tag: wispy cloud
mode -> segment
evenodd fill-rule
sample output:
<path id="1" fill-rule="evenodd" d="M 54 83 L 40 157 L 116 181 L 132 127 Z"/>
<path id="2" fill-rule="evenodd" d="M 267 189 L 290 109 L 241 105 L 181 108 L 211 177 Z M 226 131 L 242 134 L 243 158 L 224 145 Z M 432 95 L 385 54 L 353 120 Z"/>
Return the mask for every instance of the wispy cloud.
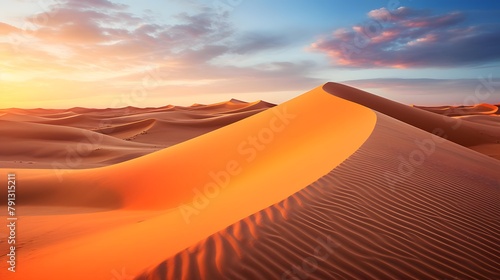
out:
<path id="1" fill-rule="evenodd" d="M 361 68 L 413 68 L 436 67 L 452 67 L 468 65 L 477 65 L 500 60 L 500 53 L 497 47 L 500 43 L 500 25 L 467 25 L 466 14 L 459 12 L 453 12 L 436 15 L 427 10 L 419 10 L 406 7 L 401 7 L 392 11 L 385 8 L 370 11 L 367 15 L 367 22 L 347 28 L 338 29 L 312 43 L 309 49 L 327 54 L 338 66 Z"/>
<path id="2" fill-rule="evenodd" d="M 21 30 L 11 25 L 4 23 L 0 22 L 0 36 L 5 35 L 13 34 L 18 33 L 21 31 Z"/>
<path id="3" fill-rule="evenodd" d="M 286 46 L 290 38 L 285 34 L 269 34 L 246 32 L 237 32 L 227 11 L 221 12 L 209 5 L 195 5 L 186 12 L 179 13 L 165 20 L 159 20 L 150 14 L 138 15 L 125 5 L 106 0 L 85 1 L 69 0 L 51 6 L 43 12 L 36 13 L 26 18 L 24 26 L 17 27 L 0 22 L 0 52 L 3 56 L 1 65 L 11 73 L 3 76 L 3 89 L 21 91 L 35 95 L 50 92 L 50 84 L 54 93 L 62 95 L 70 88 L 82 88 L 82 82 L 87 89 L 105 88 L 107 94 L 119 94 L 129 91 L 134 82 L 140 83 L 146 70 L 154 68 L 165 82 L 150 92 L 150 96 L 158 96 L 173 92 L 184 95 L 194 92 L 193 88 L 202 89 L 205 93 L 268 91 L 278 90 L 279 85 L 284 86 L 279 90 L 290 90 L 293 85 L 306 89 L 320 82 L 307 77 L 307 71 L 312 70 L 311 61 L 270 61 L 266 64 L 257 64 L 241 66 L 232 63 L 226 58 L 222 66 L 213 61 L 221 56 L 249 56 Z M 75 92 L 82 94 L 82 90 L 72 91 L 65 96 L 76 96 Z M 23 85 L 17 84 L 21 81 L 30 82 Z M 285 80 L 295 80 L 287 84 Z"/>
<path id="4" fill-rule="evenodd" d="M 132 67 L 146 63 L 162 61 L 180 52 L 197 49 L 203 49 L 203 46 L 219 42 L 231 34 L 231 29 L 225 18 L 206 9 L 190 14 L 183 13 L 176 16 L 175 23 L 171 24 L 158 24 L 147 18 L 141 18 L 127 11 L 126 6 L 103 0 L 95 0 L 83 2 L 71 0 L 61 5 L 55 5 L 47 12 L 42 15 L 35 15 L 25 20 L 30 21 L 37 19 L 31 26 L 36 28 L 29 31 L 9 27 L 5 24 L 0 25 L 1 34 L 8 32 L 13 46 L 9 51 L 13 55 L 16 50 L 26 60 L 39 59 L 39 45 L 45 46 L 46 64 L 57 64 L 66 62 L 77 69 L 80 62 L 92 61 L 99 63 L 95 58 L 103 58 L 107 67 L 124 70 L 124 67 Z M 61 61 L 61 53 L 52 50 L 65 49 L 69 51 L 65 60 Z M 43 21 L 37 20 L 44 17 L 48 20 Z"/>

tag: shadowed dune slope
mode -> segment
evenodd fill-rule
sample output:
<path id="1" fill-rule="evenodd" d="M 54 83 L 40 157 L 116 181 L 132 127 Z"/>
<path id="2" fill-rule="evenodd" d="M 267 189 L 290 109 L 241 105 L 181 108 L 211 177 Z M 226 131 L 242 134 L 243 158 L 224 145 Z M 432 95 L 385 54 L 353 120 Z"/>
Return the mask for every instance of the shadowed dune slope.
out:
<path id="1" fill-rule="evenodd" d="M 379 115 L 374 132 L 359 150 L 325 176 L 290 197 L 236 223 L 166 260 L 157 266 L 141 274 L 137 279 L 382 279 L 500 279 L 500 185 L 499 162 L 492 159 L 383 115 Z M 423 158 L 409 158 L 419 150 Z"/>

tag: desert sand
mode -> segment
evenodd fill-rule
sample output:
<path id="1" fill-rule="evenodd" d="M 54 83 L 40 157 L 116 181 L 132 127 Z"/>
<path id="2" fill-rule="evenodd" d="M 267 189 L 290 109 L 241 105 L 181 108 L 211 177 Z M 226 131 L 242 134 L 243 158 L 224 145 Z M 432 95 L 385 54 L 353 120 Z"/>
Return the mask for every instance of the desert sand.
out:
<path id="1" fill-rule="evenodd" d="M 493 279 L 500 278 L 500 189 L 500 161 L 496 159 L 500 138 L 500 127 L 494 122 L 467 118 L 489 117 L 496 112 L 484 110 L 484 106 L 465 117 L 452 117 L 401 104 L 340 84 L 328 83 L 278 106 L 263 102 L 247 103 L 236 100 L 210 105 L 195 104 L 191 107 L 125 108 L 121 111 L 76 108 L 72 110 L 13 110 L 0 112 L 2 151 L 1 177 L 14 170 L 18 181 L 17 197 L 19 224 L 16 273 L 7 272 L 5 261 L 0 264 L 1 279 L 137 279 Z M 81 153 L 68 161 L 68 149 Z M 6 193 L 7 184 L 2 183 L 2 193 Z M 22 150 L 26 143 L 34 150 Z M 3 242 L 1 251 L 8 251 Z"/>
<path id="2" fill-rule="evenodd" d="M 201 105 L 196 107 L 167 106 L 159 108 L 138 108 L 130 107 L 118 109 L 95 109 L 75 108 L 64 110 L 30 109 L 32 110 L 16 109 L 0 110 L 0 139 L 3 144 L 0 148 L 0 167 L 33 168 L 59 168 L 79 169 L 100 167 L 121 162 L 142 156 L 174 145 L 260 112 L 276 105 L 261 101 L 247 103 L 234 99 L 227 102 L 209 105 Z"/>
<path id="3" fill-rule="evenodd" d="M 428 111 L 448 116 L 452 117 L 455 116 L 479 115 L 489 115 L 497 113 L 498 109 L 497 105 L 487 104 L 479 104 L 471 106 L 444 106 L 434 107 L 418 106 L 414 106 L 414 107 Z"/>
<path id="4" fill-rule="evenodd" d="M 325 86 L 325 88 L 335 87 L 337 96 L 368 107 L 418 128 L 456 143 L 495 158 L 500 159 L 500 127 L 489 123 L 485 123 L 471 122 L 466 119 L 471 115 L 466 113 L 465 118 L 455 118 L 442 114 L 438 114 L 415 107 L 411 107 L 365 92 L 354 89 L 345 85 L 330 83 Z M 497 110 L 492 108 L 489 115 L 483 115 L 481 117 L 496 121 L 498 116 L 494 114 Z M 483 104 L 478 107 L 484 107 L 487 105 Z"/>

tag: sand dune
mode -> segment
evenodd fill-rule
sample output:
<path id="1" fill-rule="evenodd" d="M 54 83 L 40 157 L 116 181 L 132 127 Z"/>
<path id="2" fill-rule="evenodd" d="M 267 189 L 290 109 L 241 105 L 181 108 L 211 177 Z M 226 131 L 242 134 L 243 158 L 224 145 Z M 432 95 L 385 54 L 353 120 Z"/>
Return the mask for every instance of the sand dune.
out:
<path id="1" fill-rule="evenodd" d="M 53 113 L 47 114 L 40 114 L 39 116 L 46 118 L 57 119 L 62 118 L 69 117 L 77 115 L 79 115 L 75 113 L 70 111 L 66 111 L 66 112 Z"/>
<path id="2" fill-rule="evenodd" d="M 50 120 L 36 121 L 30 121 L 33 122 L 55 125 L 74 127 L 78 128 L 91 129 L 95 127 L 98 127 L 101 122 L 101 119 L 91 117 L 86 115 L 78 114 L 73 114 L 73 115 L 57 118 L 51 118 Z"/>
<path id="3" fill-rule="evenodd" d="M 413 106 L 416 108 L 422 109 L 427 111 L 444 115 L 451 117 L 454 116 L 480 115 L 488 115 L 497 113 L 498 107 L 494 105 L 488 104 L 478 104 L 473 106 L 447 106 L 433 107 L 417 106 Z"/>
<path id="4" fill-rule="evenodd" d="M 171 105 L 158 108 L 138 108 L 130 107 L 115 109 L 96 109 L 74 108 L 67 110 L 50 110 L 34 109 L 30 110 L 14 109 L 3 110 L 0 120 L 12 121 L 0 128 L 1 132 L 6 135 L 4 144 L 0 149 L 0 167 L 33 168 L 50 168 L 55 161 L 67 166 L 66 161 L 78 161 L 78 164 L 68 164 L 73 168 L 91 168 L 104 166 L 130 160 L 185 141 L 258 113 L 275 105 L 263 102 L 248 103 L 234 100 L 217 104 L 212 111 L 209 106 L 202 111 L 193 111 L 189 108 L 176 107 Z M 95 135 L 95 132 L 113 137 L 117 141 L 101 141 L 102 135 Z M 76 153 L 77 147 L 92 144 L 92 151 L 86 149 L 82 152 Z M 47 126 L 34 126 L 27 123 L 43 124 Z M 235 106 L 240 110 L 232 112 Z M 32 127 L 34 133 L 28 133 Z M 41 139 L 43 135 L 51 137 Z M 123 140 L 137 144 L 125 143 Z M 18 126 L 13 122 L 20 122 Z"/>
<path id="5" fill-rule="evenodd" d="M 111 162 L 117 162 L 148 154 L 159 149 L 154 145 L 130 142 L 83 129 L 54 125 L 41 124 L 37 123 L 5 121 L 0 120 L 0 155 L 0 167 L 25 168 L 52 168 L 56 166 L 60 168 L 86 168 L 107 165 Z"/>
<path id="6" fill-rule="evenodd" d="M 81 133 L 91 133 L 130 157 L 136 149 L 157 147 L 150 143 L 170 134 L 193 138 L 153 153 L 125 161 L 107 157 L 109 152 L 102 150 L 101 163 L 107 166 L 91 169 L 16 169 L 16 176 L 23 186 L 17 190 L 22 239 L 18 249 L 18 272 L 6 275 L 5 263 L 0 263 L 0 278 L 16 279 L 138 279 L 491 279 L 500 278 L 499 176 L 500 162 L 465 147 L 487 148 L 498 140 L 496 126 L 463 120 L 458 127 L 455 119 L 396 103 L 344 85 L 329 83 L 278 106 L 265 110 L 271 104 L 247 103 L 238 100 L 210 105 L 138 109 L 134 108 L 95 110 L 71 109 L 76 114 L 110 119 L 98 132 L 68 126 L 2 121 L 6 130 L 15 131 L 14 125 L 22 124 L 14 134 L 17 138 L 2 142 L 10 146 L 26 137 L 45 144 L 66 139 L 71 143 L 81 141 Z M 448 141 L 424 130 L 448 137 Z M 0 169 L 0 173 L 5 174 L 13 169 Z M 131 141 L 119 140 L 132 135 Z M 197 137 L 202 130 L 212 130 Z M 0 250 L 7 250 L 2 242 Z"/>
<path id="7" fill-rule="evenodd" d="M 31 109 L 11 108 L 9 109 L 0 109 L 0 113 L 9 113 L 25 115 L 48 115 L 62 113 L 66 112 L 68 110 L 60 109 L 45 109 L 41 108 Z"/>
<path id="8" fill-rule="evenodd" d="M 325 85 L 325 90 L 330 91 L 334 91 L 336 96 L 355 102 L 387 115 L 433 134 L 443 137 L 451 141 L 467 147 L 475 147 L 475 149 L 481 145 L 485 145 L 489 147 L 500 147 L 500 127 L 468 122 L 459 119 L 437 114 L 420 109 L 404 105 L 366 92 L 355 89 L 348 86 L 334 83 L 329 83 Z M 488 149 L 482 149 L 488 156 L 495 156 L 495 152 L 489 154 Z"/>
<path id="9" fill-rule="evenodd" d="M 123 163 L 92 170 L 66 170 L 62 182 L 55 174 L 44 170 L 19 170 L 18 177 L 23 179 L 23 188 L 19 190 L 19 205 L 39 208 L 56 207 L 64 208 L 85 207 L 108 209 L 124 209 L 115 213 L 146 210 L 163 212 L 155 217 L 138 223 L 134 221 L 115 228 L 105 230 L 99 227 L 92 235 L 81 235 L 82 229 L 77 228 L 53 231 L 66 221 L 66 215 L 53 215 L 35 235 L 25 232 L 27 240 L 36 240 L 41 231 L 52 236 L 61 234 L 75 236 L 69 241 L 66 237 L 60 242 L 45 246 L 40 243 L 30 242 L 23 247 L 21 263 L 30 268 L 29 272 L 21 270 L 16 276 L 29 278 L 34 275 L 51 275 L 52 279 L 65 279 L 71 270 L 73 279 L 108 279 L 112 270 L 126 267 L 130 273 L 137 274 L 142 270 L 232 224 L 289 196 L 328 172 L 360 147 L 375 125 L 375 114 L 370 110 L 327 94 L 320 87 L 294 100 L 220 129 L 161 151 Z M 220 192 L 216 196 L 209 194 L 211 198 L 207 205 L 200 205 L 193 201 L 193 193 L 212 191 Z M 39 225 L 36 221 L 43 217 L 24 218 L 25 227 Z M 248 137 L 262 138 L 264 148 L 254 147 Z M 79 214 L 80 219 L 99 219 L 100 213 Z M 53 263 L 65 264 L 63 269 L 54 271 L 50 268 Z M 321 123 L 317 121 L 318 115 L 309 113 L 313 110 L 323 112 Z M 358 117 L 339 120 L 340 116 L 352 113 Z M 349 127 L 357 127 L 339 136 L 337 132 Z M 207 189 L 208 184 L 220 184 L 216 189 Z M 342 146 L 342 150 L 328 149 L 332 146 Z M 95 263 L 90 267 L 80 265 L 89 262 Z M 100 262 L 92 261 L 97 253 Z M 147 254 L 130 254 L 131 250 Z M 283 187 L 271 189 L 269 184 Z M 329 110 L 333 106 L 340 110 Z M 304 161 L 312 164 L 304 166 Z"/>
<path id="10" fill-rule="evenodd" d="M 155 125 L 156 121 L 155 119 L 146 119 L 144 120 L 138 121 L 125 124 L 117 125 L 99 129 L 94 131 L 104 134 L 116 137 L 122 139 L 130 139 L 139 135 L 142 133 L 147 133 L 148 130 Z"/>
<path id="11" fill-rule="evenodd" d="M 447 141 L 437 142 L 435 148 L 409 176 L 405 177 L 397 172 L 400 165 L 399 155 L 408 155 L 417 148 L 415 142 L 430 140 L 433 136 L 379 113 L 374 132 L 358 151 L 338 167 L 309 186 L 284 200 L 238 222 L 169 258 L 154 268 L 145 272 L 135 279 L 454 279 L 497 279 L 500 275 L 498 265 L 500 261 L 500 234 L 498 222 L 500 215 L 498 189 L 500 178 L 498 171 L 500 164 L 494 160 Z M 383 175 L 394 173 L 400 180 L 392 183 Z"/>
<path id="12" fill-rule="evenodd" d="M 47 119 L 43 117 L 41 117 L 34 115 L 23 114 L 11 112 L 7 112 L 0 115 L 0 120 L 8 121 L 25 122 L 45 121 L 47 121 Z"/>
<path id="13" fill-rule="evenodd" d="M 500 104 L 495 104 L 495 105 L 498 109 L 495 114 L 498 115 L 500 114 Z"/>
<path id="14" fill-rule="evenodd" d="M 500 116 L 496 115 L 489 115 L 487 116 L 465 116 L 460 118 L 463 120 L 464 120 L 476 123 L 489 125 L 498 127 L 500 124 Z"/>
<path id="15" fill-rule="evenodd" d="M 412 279 L 444 279 L 448 278 L 469 279 L 494 279 L 500 277 L 498 266 L 500 262 L 499 200 L 500 166 L 499 162 L 379 113 L 375 130 L 361 148 L 338 167 L 308 187 L 280 202 L 240 221 L 167 259 L 156 267 L 141 274 L 137 279 Z M 333 94 L 345 93 L 343 86 L 331 84 L 324 88 Z M 365 94 L 353 89 L 350 94 Z"/>
<path id="16" fill-rule="evenodd" d="M 219 112 L 225 111 L 229 109 L 234 110 L 244 108 L 250 106 L 247 102 L 242 101 L 235 99 L 231 99 L 230 101 L 226 102 L 217 103 L 208 105 L 194 104 L 196 106 L 187 107 L 194 111 L 202 111 L 209 110 L 213 112 Z"/>
<path id="17" fill-rule="evenodd" d="M 247 104 L 245 107 L 227 111 L 221 113 L 228 114 L 233 113 L 246 112 L 256 110 L 266 109 L 271 108 L 275 106 L 275 104 L 269 103 L 262 100 Z"/>
<path id="18" fill-rule="evenodd" d="M 159 145 L 163 147 L 168 147 L 199 136 L 214 130 L 238 121 L 261 112 L 264 110 L 258 108 L 257 110 L 231 114 L 214 116 L 206 116 L 203 118 L 194 119 L 186 118 L 180 118 L 176 120 L 157 120 L 153 126 L 146 131 L 135 136 L 130 140 L 135 142 Z"/>

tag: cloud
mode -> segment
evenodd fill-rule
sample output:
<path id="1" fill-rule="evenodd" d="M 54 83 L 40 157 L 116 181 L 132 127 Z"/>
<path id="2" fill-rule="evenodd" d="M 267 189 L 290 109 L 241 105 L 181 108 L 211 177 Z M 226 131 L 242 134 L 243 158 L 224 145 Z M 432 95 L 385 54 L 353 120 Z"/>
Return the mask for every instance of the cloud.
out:
<path id="1" fill-rule="evenodd" d="M 397 90 L 400 95 L 410 94 L 406 91 L 399 91 L 400 88 L 417 87 L 420 89 L 412 92 L 411 93 L 420 92 L 418 91 L 424 87 L 431 90 L 421 91 L 421 94 L 436 94 L 436 90 L 441 94 L 454 94 L 454 91 L 450 88 L 471 88 L 481 82 L 476 79 L 441 79 L 419 78 L 414 79 L 398 78 L 378 78 L 374 79 L 363 79 L 343 81 L 343 83 L 355 86 L 367 88 L 375 88 L 384 89 L 391 88 Z M 447 90 L 441 90 L 442 89 L 449 89 Z"/>
<path id="2" fill-rule="evenodd" d="M 145 76 L 154 69 L 155 77 L 160 77 L 161 84 L 148 91 L 149 97 L 190 94 L 247 93 L 293 90 L 300 92 L 324 82 L 307 76 L 317 65 L 308 61 L 271 61 L 267 63 L 248 63 L 252 55 L 259 55 L 263 52 L 284 47 L 290 40 L 290 35 L 249 32 L 238 33 L 230 20 L 228 11 L 219 11 L 212 5 L 198 5 L 191 8 L 188 13 L 181 13 L 164 20 L 147 13 L 143 17 L 133 13 L 127 6 L 104 0 L 79 1 L 68 0 L 59 2 L 26 18 L 24 26 L 18 27 L 0 23 L 0 52 L 3 65 L 9 72 L 0 83 L 6 88 L 32 96 L 41 95 L 53 97 L 57 95 L 75 98 L 87 91 L 89 96 L 119 95 L 128 94 L 143 82 Z M 231 58 L 245 55 L 246 62 L 244 66 L 233 63 Z M 64 95 L 65 90 L 72 92 Z M 221 57 L 223 62 L 215 59 Z M 48 96 L 47 92 L 55 93 Z"/>
<path id="3" fill-rule="evenodd" d="M 234 45 L 232 52 L 242 55 L 251 54 L 264 50 L 274 49 L 286 46 L 289 41 L 284 34 L 275 34 L 255 33 L 247 33 L 240 36 L 235 40 Z"/>
<path id="4" fill-rule="evenodd" d="M 344 28 L 335 30 L 329 35 L 323 36 L 309 46 L 311 50 L 326 54 L 339 66 L 359 68 L 419 68 L 432 67 L 449 68 L 459 66 L 479 65 L 490 62 L 500 60 L 500 54 L 497 47 L 500 42 L 500 25 L 467 25 L 465 13 L 453 12 L 437 15 L 433 15 L 429 10 L 419 10 L 406 7 L 400 7 L 391 11 L 385 8 L 370 11 L 367 15 L 368 19 L 363 24 L 355 25 L 348 29 Z"/>
<path id="5" fill-rule="evenodd" d="M 66 6 L 70 8 L 77 9 L 94 9 L 99 8 L 110 9 L 114 9 L 119 10 L 128 8 L 128 6 L 123 4 L 114 3 L 110 1 L 106 0 L 87 0 L 83 1 L 79 0 L 68 0 Z"/>
<path id="6" fill-rule="evenodd" d="M 7 35 L 15 33 L 19 33 L 20 31 L 19 29 L 11 25 L 4 23 L 0 22 L 0 36 L 5 35 Z"/>
<path id="7" fill-rule="evenodd" d="M 77 72 L 86 69 L 87 65 L 94 64 L 110 71 L 124 71 L 143 68 L 147 65 L 164 61 L 183 63 L 195 61 L 203 63 L 212 58 L 205 54 L 214 45 L 224 45 L 223 41 L 227 39 L 233 32 L 226 16 L 218 14 L 208 8 L 202 8 L 178 15 L 168 23 L 157 23 L 155 19 L 139 17 L 127 10 L 127 6 L 104 0 L 80 1 L 70 0 L 52 5 L 44 11 L 26 18 L 24 29 L 0 23 L 0 41 L 10 42 L 10 47 L 3 47 L 2 51 L 8 55 L 4 60 L 10 60 L 13 65 L 22 56 L 23 64 L 34 64 L 30 69 L 36 69 L 41 58 L 44 62 L 44 68 L 49 69 L 59 68 L 65 72 Z M 212 49 L 212 55 L 217 54 Z M 67 52 L 58 52 L 63 49 Z M 184 62 L 180 58 L 185 58 Z"/>

